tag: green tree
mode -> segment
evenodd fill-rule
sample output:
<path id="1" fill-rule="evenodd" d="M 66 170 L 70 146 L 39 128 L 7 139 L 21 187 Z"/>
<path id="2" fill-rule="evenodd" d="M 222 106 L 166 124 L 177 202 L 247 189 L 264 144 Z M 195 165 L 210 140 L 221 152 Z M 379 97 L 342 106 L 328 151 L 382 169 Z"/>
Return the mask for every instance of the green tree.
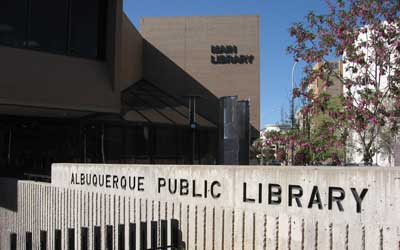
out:
<path id="1" fill-rule="evenodd" d="M 393 135 L 398 133 L 400 114 L 400 0 L 335 0 L 337 1 L 327 0 L 328 12 L 324 14 L 309 13 L 305 21 L 294 24 L 290 29 L 290 33 L 295 39 L 294 45 L 288 47 L 288 51 L 294 55 L 295 60 L 306 62 L 305 72 L 306 76 L 298 90 L 293 93 L 297 96 L 303 96 L 309 100 L 309 104 L 303 109 L 304 113 L 313 115 L 324 109 L 329 97 L 323 95 L 318 97 L 310 90 L 309 85 L 317 79 L 322 79 L 325 86 L 333 85 L 332 77 L 338 79 L 346 87 L 343 110 L 339 112 L 330 112 L 329 116 L 335 119 L 335 127 L 342 127 L 348 131 L 357 135 L 365 164 L 370 166 L 374 155 L 378 152 L 377 143 L 379 135 L 384 128 L 388 128 Z M 344 70 L 346 76 L 339 74 L 329 67 L 328 60 L 332 58 L 340 58 L 344 60 Z M 320 145 L 315 147 L 316 153 L 321 154 L 332 146 L 324 144 L 331 141 L 326 139 L 324 134 L 318 134 L 325 139 L 319 141 Z M 344 147 L 343 137 L 339 136 L 336 143 Z M 313 66 L 320 62 L 324 66 L 317 70 L 313 70 Z M 320 133 L 327 132 L 323 128 Z M 338 136 L 333 134 L 332 138 Z"/>
<path id="2" fill-rule="evenodd" d="M 344 163 L 345 151 L 345 147 L 342 147 L 344 141 L 346 137 L 346 130 L 342 127 L 338 127 L 338 121 L 330 114 L 341 112 L 343 109 L 343 104 L 342 97 L 334 96 L 336 97 L 331 97 L 323 104 L 324 108 L 318 112 L 315 113 L 310 119 L 310 143 L 314 149 L 311 154 L 311 159 L 314 161 L 323 162 L 330 161 L 330 163 L 339 164 Z"/>

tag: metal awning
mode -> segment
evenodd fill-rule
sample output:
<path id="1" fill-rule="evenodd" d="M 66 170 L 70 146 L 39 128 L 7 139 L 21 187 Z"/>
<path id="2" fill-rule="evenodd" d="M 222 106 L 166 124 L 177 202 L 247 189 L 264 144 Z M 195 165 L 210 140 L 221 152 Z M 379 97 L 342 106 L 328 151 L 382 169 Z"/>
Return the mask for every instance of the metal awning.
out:
<path id="1" fill-rule="evenodd" d="M 188 100 L 186 99 L 187 103 L 185 106 L 185 97 L 177 97 L 170 94 L 151 83 L 145 80 L 140 80 L 123 91 L 121 96 L 122 108 L 122 115 L 125 120 L 133 122 L 142 122 L 156 124 L 178 125 L 183 126 L 189 125 L 189 113 Z M 216 128 L 217 126 L 201 115 L 196 112 L 196 122 L 199 127 L 212 127 Z"/>

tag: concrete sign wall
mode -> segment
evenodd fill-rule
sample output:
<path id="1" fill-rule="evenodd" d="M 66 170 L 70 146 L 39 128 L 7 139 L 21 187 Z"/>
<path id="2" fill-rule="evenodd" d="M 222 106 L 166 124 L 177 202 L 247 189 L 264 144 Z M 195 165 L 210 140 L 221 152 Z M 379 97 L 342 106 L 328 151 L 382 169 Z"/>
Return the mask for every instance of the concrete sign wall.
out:
<path id="1" fill-rule="evenodd" d="M 66 240 L 68 228 L 74 228 L 76 250 L 83 250 L 82 239 L 83 228 L 88 228 L 88 249 L 95 249 L 94 230 L 98 225 L 101 229 L 101 249 L 107 249 L 107 225 L 112 225 L 114 239 L 112 249 L 128 248 L 133 244 L 141 250 L 140 240 L 131 243 L 132 233 L 129 228 L 118 226 L 146 222 L 147 238 L 142 238 L 142 229 L 135 230 L 135 239 L 147 240 L 147 249 L 155 244 L 160 247 L 163 241 L 161 221 L 168 223 L 168 229 L 175 220 L 180 232 L 184 248 L 198 250 L 219 249 L 290 249 L 351 249 L 377 249 L 400 250 L 400 168 L 337 168 L 234 166 L 167 166 L 145 165 L 100 165 L 54 164 L 52 170 L 52 184 L 18 182 L 18 211 L 0 207 L 0 233 L 1 249 L 10 249 L 10 233 L 16 232 L 18 249 L 26 249 L 26 231 L 33 232 L 33 245 L 40 246 L 40 230 L 51 232 L 47 238 L 49 250 L 54 248 L 54 231 L 59 228 Z M 124 238 L 117 237 L 122 227 Z M 68 247 L 67 241 L 63 241 L 63 250 Z M 173 241 L 168 236 L 168 245 Z"/>

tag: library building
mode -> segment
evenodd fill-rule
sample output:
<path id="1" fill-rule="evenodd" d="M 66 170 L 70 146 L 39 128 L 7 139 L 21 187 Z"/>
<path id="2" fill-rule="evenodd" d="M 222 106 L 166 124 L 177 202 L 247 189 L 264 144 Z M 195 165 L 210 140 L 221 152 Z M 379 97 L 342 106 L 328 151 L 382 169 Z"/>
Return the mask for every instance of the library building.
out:
<path id="1" fill-rule="evenodd" d="M 141 18 L 139 27 L 135 27 L 124 12 L 122 0 L 1 0 L 0 8 L 0 176 L 6 177 L 50 179 L 52 163 L 195 164 L 248 164 L 252 156 L 249 149 L 252 140 L 258 137 L 260 96 L 259 16 L 253 15 L 223 16 L 190 16 Z"/>
<path id="2" fill-rule="evenodd" d="M 122 0 L 0 0 L 0 250 L 166 250 L 311 249 L 327 247 L 331 249 L 398 250 L 400 226 L 400 168 L 348 168 L 255 166 L 250 144 L 259 136 L 260 110 L 260 23 L 258 15 L 211 16 L 143 17 L 135 26 L 124 12 Z"/>

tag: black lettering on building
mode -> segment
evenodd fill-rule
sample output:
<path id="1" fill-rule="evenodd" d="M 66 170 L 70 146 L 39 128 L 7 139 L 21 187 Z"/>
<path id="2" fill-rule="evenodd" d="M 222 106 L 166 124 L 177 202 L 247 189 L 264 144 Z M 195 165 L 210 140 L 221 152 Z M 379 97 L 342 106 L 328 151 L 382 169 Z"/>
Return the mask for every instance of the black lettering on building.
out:
<path id="1" fill-rule="evenodd" d="M 138 177 L 138 189 L 136 190 L 140 191 L 144 191 L 144 186 L 143 188 L 144 184 L 144 177 Z"/>
<path id="2" fill-rule="evenodd" d="M 247 195 L 247 184 L 245 181 L 243 184 L 243 202 L 254 203 L 255 201 L 256 200 L 252 198 L 248 198 Z"/>
<path id="3" fill-rule="evenodd" d="M 120 185 L 123 190 L 126 190 L 127 183 L 126 178 L 124 175 L 122 178 L 121 176 L 121 181 Z"/>
<path id="4" fill-rule="evenodd" d="M 277 184 L 269 184 L 268 187 L 268 204 L 276 205 L 281 204 L 281 200 L 282 200 L 281 196 L 282 190 L 281 186 Z"/>
<path id="5" fill-rule="evenodd" d="M 71 178 L 71 183 L 69 184 L 75 184 L 74 173 L 72 173 Z"/>
<path id="6" fill-rule="evenodd" d="M 238 53 L 238 49 L 236 45 L 234 45 L 233 48 L 233 53 L 237 54 Z"/>
<path id="7" fill-rule="evenodd" d="M 215 190 L 215 186 L 221 187 L 221 185 L 218 181 L 214 181 L 213 183 L 212 181 L 211 188 L 211 196 L 214 198 L 218 198 L 222 195 L 220 194 L 222 193 L 218 192 L 216 194 Z"/>
<path id="8" fill-rule="evenodd" d="M 118 189 L 118 176 L 114 175 L 113 176 L 113 187 L 114 189 Z"/>
<path id="9" fill-rule="evenodd" d="M 158 178 L 158 193 L 162 192 L 161 191 L 161 187 L 165 187 L 166 185 L 166 180 L 163 178 Z"/>
<path id="10" fill-rule="evenodd" d="M 312 208 L 314 204 L 317 204 L 319 209 L 322 210 L 323 208 L 321 199 L 318 187 L 316 186 L 314 186 L 312 191 L 308 205 L 308 208 Z"/>
<path id="11" fill-rule="evenodd" d="M 345 197 L 345 192 L 342 188 L 338 187 L 329 187 L 328 196 L 328 209 L 332 211 L 333 203 L 336 202 L 338 207 L 339 211 L 343 212 L 344 211 L 342 203 Z M 335 193 L 337 194 L 339 195 L 335 195 Z"/>
<path id="12" fill-rule="evenodd" d="M 298 207 L 302 207 L 301 201 L 300 198 L 301 198 L 303 194 L 303 190 L 301 186 L 297 185 L 289 185 L 288 190 L 288 205 L 291 206 L 292 206 L 293 202 L 293 198 L 295 200 Z"/>
<path id="13" fill-rule="evenodd" d="M 92 181 L 94 186 L 96 187 L 98 182 L 98 178 L 96 174 L 94 174 L 93 177 L 93 181 Z"/>
<path id="14" fill-rule="evenodd" d="M 253 55 L 249 55 L 251 56 L 248 56 L 249 63 L 252 64 L 253 64 L 253 62 L 255 58 Z"/>
<path id="15" fill-rule="evenodd" d="M 136 185 L 136 178 L 134 177 L 129 177 L 128 180 L 128 185 L 130 190 L 134 190 Z"/>
<path id="16" fill-rule="evenodd" d="M 207 198 L 208 190 L 207 180 L 205 180 L 204 185 L 204 198 Z"/>
<path id="17" fill-rule="evenodd" d="M 99 182 L 99 186 L 102 187 L 104 186 L 105 180 L 105 176 L 104 175 L 100 175 Z"/>
<path id="18" fill-rule="evenodd" d="M 177 179 L 173 179 L 173 183 L 172 185 L 172 180 L 170 179 L 168 179 L 168 189 L 171 194 L 175 194 L 177 190 Z"/>
<path id="19" fill-rule="evenodd" d="M 184 179 L 180 179 L 180 194 L 181 196 L 186 195 L 188 195 L 189 191 L 188 188 L 189 184 L 188 180 Z"/>
<path id="20" fill-rule="evenodd" d="M 192 180 L 192 187 L 193 193 L 193 197 L 202 197 L 202 195 L 198 193 L 196 193 L 196 180 Z"/>
<path id="21" fill-rule="evenodd" d="M 111 188 L 111 175 L 106 175 L 106 188 Z"/>
<path id="22" fill-rule="evenodd" d="M 215 57 L 212 55 L 211 58 L 211 63 L 214 64 L 218 64 L 218 63 Z"/>
<path id="23" fill-rule="evenodd" d="M 92 175 L 90 174 L 86 174 L 86 179 L 85 177 L 86 181 L 86 185 L 90 186 L 92 182 L 92 178 L 91 180 Z"/>
<path id="24" fill-rule="evenodd" d="M 80 185 L 84 185 L 85 183 L 85 175 L 86 174 L 82 173 L 80 175 Z"/>
<path id="25" fill-rule="evenodd" d="M 351 191 L 356 202 L 356 211 L 357 213 L 361 213 L 362 209 L 362 204 L 363 200 L 365 197 L 368 191 L 368 189 L 367 188 L 363 189 L 360 195 L 358 193 L 356 189 L 357 188 L 351 188 Z"/>
<path id="26" fill-rule="evenodd" d="M 237 46 L 233 45 L 222 45 L 216 46 L 212 45 L 211 48 L 211 63 L 214 64 L 252 64 L 254 60 L 255 57 L 252 55 L 238 55 L 238 50 Z"/>

